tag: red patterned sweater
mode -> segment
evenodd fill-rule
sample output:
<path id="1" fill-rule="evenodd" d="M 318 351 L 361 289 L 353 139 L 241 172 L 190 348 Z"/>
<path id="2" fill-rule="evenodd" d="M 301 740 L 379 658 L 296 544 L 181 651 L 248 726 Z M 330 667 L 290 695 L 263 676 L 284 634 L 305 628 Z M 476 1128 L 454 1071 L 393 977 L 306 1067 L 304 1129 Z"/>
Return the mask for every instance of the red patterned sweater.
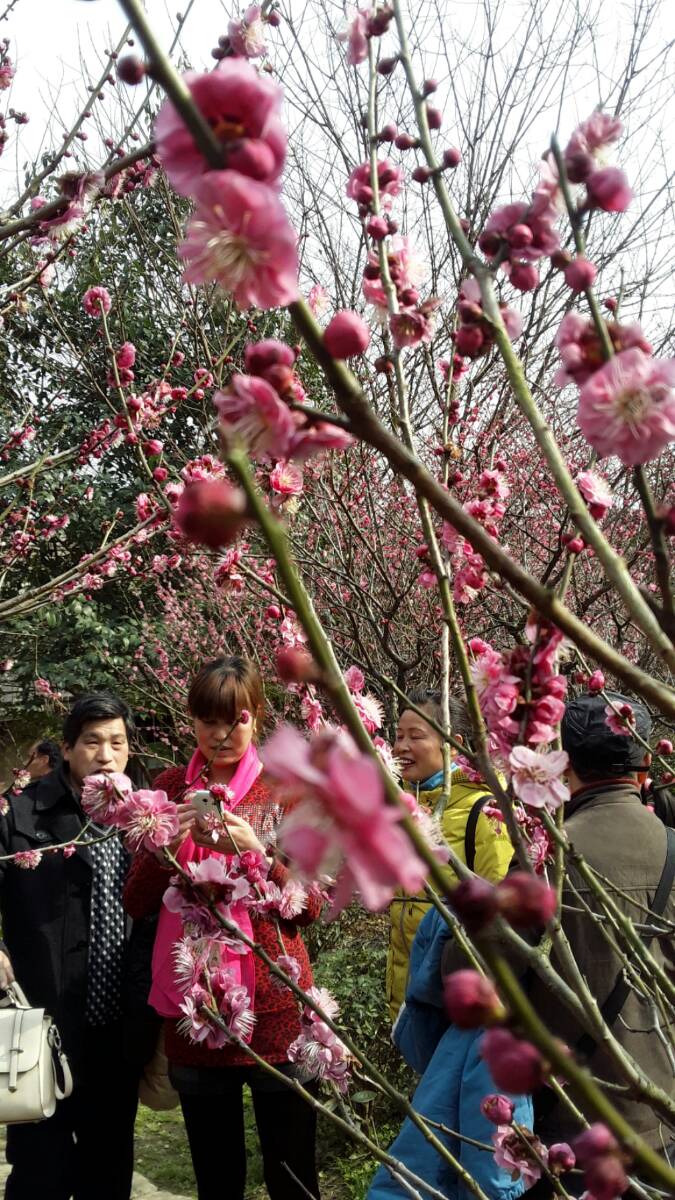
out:
<path id="1" fill-rule="evenodd" d="M 254 1009 L 256 1020 L 251 1046 L 266 1061 L 277 1063 L 285 1061 L 288 1047 L 300 1032 L 298 1003 L 291 991 L 273 978 L 264 962 L 256 955 Z M 138 919 L 158 912 L 169 881 L 169 873 L 151 852 L 141 851 L 134 857 L 124 889 L 124 905 L 131 918 Z M 218 1050 L 209 1049 L 179 1032 L 176 1020 L 170 1019 L 165 1022 L 166 1053 L 170 1062 L 182 1065 L 209 1067 L 250 1065 L 251 1059 L 235 1045 L 228 1045 Z M 249 821 L 258 837 L 264 842 L 278 825 L 281 811 L 268 784 L 261 775 L 236 809 L 237 815 Z M 321 900 L 309 894 L 306 908 L 294 922 L 278 921 L 286 952 L 301 964 L 300 986 L 306 990 L 313 982 L 307 951 L 297 927 L 309 925 L 320 916 Z M 275 960 L 281 952 L 274 922 L 264 917 L 252 917 L 253 939 Z M 170 799 L 177 799 L 185 787 L 185 768 L 171 768 L 159 775 L 153 785 L 165 791 Z M 268 877 L 281 888 L 290 875 L 283 865 L 275 862 Z"/>

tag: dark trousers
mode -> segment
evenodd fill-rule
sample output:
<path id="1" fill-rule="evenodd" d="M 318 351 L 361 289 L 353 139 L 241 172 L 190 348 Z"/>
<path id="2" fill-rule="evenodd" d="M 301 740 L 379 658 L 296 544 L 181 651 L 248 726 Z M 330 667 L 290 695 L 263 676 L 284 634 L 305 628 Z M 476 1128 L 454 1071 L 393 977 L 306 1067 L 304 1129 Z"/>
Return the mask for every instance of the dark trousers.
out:
<path id="1" fill-rule="evenodd" d="M 138 1101 L 138 1070 L 126 1065 L 122 1057 L 122 1041 L 119 1026 L 87 1029 L 84 1039 L 82 1067 L 71 1097 L 57 1103 L 56 1113 L 45 1121 L 8 1127 L 6 1157 L 12 1169 L 5 1187 L 5 1200 L 129 1200 L 132 1185 L 134 1125 Z"/>
<path id="2" fill-rule="evenodd" d="M 308 1195 L 318 1200 L 319 1188 L 315 1159 L 316 1115 L 314 1110 L 288 1086 L 256 1067 L 197 1069 L 174 1067 L 170 1075 L 179 1093 L 197 1184 L 199 1200 L 243 1200 L 246 1181 L 246 1153 L 242 1085 L 250 1086 L 263 1161 L 264 1179 L 271 1200 L 308 1200 Z"/>

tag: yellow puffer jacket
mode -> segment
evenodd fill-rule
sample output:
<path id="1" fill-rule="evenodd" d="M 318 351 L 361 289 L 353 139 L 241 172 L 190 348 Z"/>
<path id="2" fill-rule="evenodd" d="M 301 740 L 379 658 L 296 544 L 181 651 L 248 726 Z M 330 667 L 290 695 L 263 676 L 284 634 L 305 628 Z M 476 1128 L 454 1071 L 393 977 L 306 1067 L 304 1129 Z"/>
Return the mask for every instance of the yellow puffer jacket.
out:
<path id="1" fill-rule="evenodd" d="M 390 907 L 390 936 L 386 978 L 387 996 L 391 1021 L 395 1020 L 405 996 L 410 952 L 417 928 L 429 908 L 429 901 L 423 896 L 410 896 L 400 891 L 395 895 Z M 450 799 L 441 818 L 442 834 L 450 847 L 465 863 L 465 832 L 470 812 L 478 798 L 489 794 L 485 785 L 470 782 L 462 771 L 454 770 L 451 777 Z M 481 811 L 476 827 L 474 872 L 496 884 L 506 875 L 513 853 L 512 844 L 502 823 L 490 819 Z M 432 813 L 442 794 L 442 785 L 434 789 L 419 792 L 417 801 Z M 448 889 L 458 882 L 455 872 L 449 866 L 445 871 Z"/>

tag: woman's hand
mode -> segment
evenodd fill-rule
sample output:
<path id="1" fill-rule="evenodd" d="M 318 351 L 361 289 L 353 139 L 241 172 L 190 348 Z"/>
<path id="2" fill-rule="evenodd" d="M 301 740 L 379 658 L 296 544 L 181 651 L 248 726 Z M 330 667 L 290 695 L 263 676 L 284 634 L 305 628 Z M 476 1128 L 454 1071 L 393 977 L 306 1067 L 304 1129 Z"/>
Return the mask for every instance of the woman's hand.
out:
<path id="1" fill-rule="evenodd" d="M 250 825 L 245 819 L 227 811 L 222 814 L 224 824 L 231 832 L 232 836 L 218 829 L 215 840 L 213 829 L 209 827 L 198 814 L 192 833 L 192 837 L 195 843 L 203 847 L 213 849 L 225 854 L 238 854 L 248 851 L 254 851 L 263 855 L 267 852 Z"/>
<path id="2" fill-rule="evenodd" d="M 179 824 L 179 833 L 175 839 L 166 847 L 155 852 L 157 857 L 164 865 L 168 866 L 164 851 L 165 848 L 174 858 L 188 833 L 192 832 L 195 821 L 197 815 L 195 809 L 190 804 L 178 804 L 176 808 Z"/>

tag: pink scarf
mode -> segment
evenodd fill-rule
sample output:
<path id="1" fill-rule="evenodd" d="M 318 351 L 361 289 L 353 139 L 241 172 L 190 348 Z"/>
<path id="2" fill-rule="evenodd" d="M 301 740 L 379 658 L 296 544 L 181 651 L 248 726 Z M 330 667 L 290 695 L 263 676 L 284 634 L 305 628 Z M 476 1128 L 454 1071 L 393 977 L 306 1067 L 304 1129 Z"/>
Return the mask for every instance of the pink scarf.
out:
<path id="1" fill-rule="evenodd" d="M 185 997 L 175 978 L 173 956 L 175 946 L 184 934 L 180 914 L 171 912 L 162 903 L 152 957 L 152 986 L 148 1001 L 162 1017 L 175 1018 L 183 1015 L 180 1006 Z M 234 796 L 227 803 L 228 810 L 232 812 L 246 796 L 262 769 L 262 764 L 252 742 L 238 763 L 233 777 L 228 786 Z M 221 951 L 223 965 L 232 971 L 236 983 L 243 984 L 249 992 L 253 1009 L 255 986 L 255 965 L 253 953 L 237 954 L 224 945 Z M 196 845 L 189 833 L 179 848 L 176 859 L 183 868 L 190 862 L 199 862 L 211 855 L 229 858 L 216 851 Z M 201 783 L 200 776 L 207 762 L 200 751 L 196 750 L 186 770 L 186 787 Z M 247 909 L 241 904 L 233 904 L 231 908 L 231 918 L 248 937 L 252 937 L 252 926 Z"/>

